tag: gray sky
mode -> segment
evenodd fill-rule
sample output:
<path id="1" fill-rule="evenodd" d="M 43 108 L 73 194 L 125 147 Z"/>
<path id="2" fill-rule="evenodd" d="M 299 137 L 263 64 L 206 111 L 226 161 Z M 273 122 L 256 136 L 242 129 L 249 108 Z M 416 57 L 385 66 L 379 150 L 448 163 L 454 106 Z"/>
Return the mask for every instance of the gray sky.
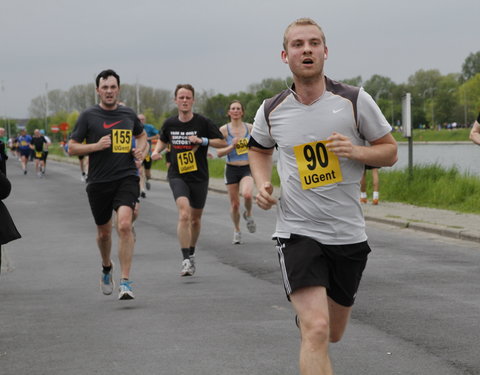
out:
<path id="1" fill-rule="evenodd" d="M 284 78 L 289 76 L 288 66 L 280 61 L 284 28 L 293 20 L 307 15 L 323 26 L 330 54 L 325 69 L 329 77 L 340 80 L 360 75 L 367 81 L 374 73 L 389 77 L 396 83 L 403 83 L 419 69 L 437 69 L 443 74 L 460 72 L 462 64 L 469 53 L 480 51 L 480 0 L 240 0 L 236 1 L 226 0 L 80 0 L 2 0 L 0 4 L 0 76 L 4 89 L 0 94 L 0 117 L 27 117 L 31 99 L 45 93 L 45 88 L 67 90 L 74 85 L 91 83 L 100 70 L 111 68 L 118 72 L 123 83 L 139 84 L 173 91 L 176 83 L 192 83 L 196 90 L 227 94 L 246 90 L 249 85 L 267 78 Z"/>

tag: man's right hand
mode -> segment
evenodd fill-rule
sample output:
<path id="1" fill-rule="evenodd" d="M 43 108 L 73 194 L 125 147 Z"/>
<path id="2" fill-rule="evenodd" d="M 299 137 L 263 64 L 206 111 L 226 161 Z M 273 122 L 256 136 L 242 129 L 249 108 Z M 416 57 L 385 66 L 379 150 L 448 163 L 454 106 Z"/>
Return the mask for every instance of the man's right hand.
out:
<path id="1" fill-rule="evenodd" d="M 153 151 L 151 155 L 151 159 L 155 161 L 156 160 L 161 160 L 162 158 L 162 154 L 155 151 Z"/>
<path id="2" fill-rule="evenodd" d="M 111 147 L 111 134 L 110 134 L 103 136 L 97 143 L 98 146 L 100 151 L 105 149 Z"/>
<path id="3" fill-rule="evenodd" d="M 270 209 L 273 205 L 277 203 L 277 201 L 272 195 L 273 191 L 273 187 L 271 183 L 266 181 L 260 189 L 256 197 L 256 202 L 259 207 L 265 210 L 266 210 Z"/>

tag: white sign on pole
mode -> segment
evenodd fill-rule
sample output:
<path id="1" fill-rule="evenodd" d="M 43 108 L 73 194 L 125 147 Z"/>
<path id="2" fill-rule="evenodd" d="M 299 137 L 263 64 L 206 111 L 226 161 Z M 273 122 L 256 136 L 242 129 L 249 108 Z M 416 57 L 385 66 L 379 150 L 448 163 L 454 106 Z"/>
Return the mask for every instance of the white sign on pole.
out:
<path id="1" fill-rule="evenodd" d="M 411 127 L 412 129 L 411 120 L 411 95 L 410 93 L 406 93 L 404 97 L 402 99 L 402 121 L 403 135 L 408 138 L 412 136 L 412 132 Z"/>

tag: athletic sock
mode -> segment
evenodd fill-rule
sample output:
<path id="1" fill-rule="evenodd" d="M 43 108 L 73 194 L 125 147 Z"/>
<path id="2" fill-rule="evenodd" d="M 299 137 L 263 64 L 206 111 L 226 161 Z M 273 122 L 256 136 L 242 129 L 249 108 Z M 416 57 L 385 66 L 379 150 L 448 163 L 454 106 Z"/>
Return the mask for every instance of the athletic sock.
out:
<path id="1" fill-rule="evenodd" d="M 108 274 L 111 270 L 112 269 L 112 265 L 111 265 L 107 267 L 102 265 L 103 271 L 104 274 Z"/>
<path id="2" fill-rule="evenodd" d="M 182 248 L 181 250 L 182 252 L 183 257 L 184 261 L 185 259 L 189 259 L 190 255 L 190 249 L 188 248 Z"/>
<path id="3" fill-rule="evenodd" d="M 373 194 L 373 199 L 374 199 L 378 200 L 379 198 L 379 193 L 378 191 L 374 191 Z"/>
<path id="4" fill-rule="evenodd" d="M 367 196 L 366 192 L 361 192 L 360 197 L 361 198 L 367 198 Z"/>
<path id="5" fill-rule="evenodd" d="M 192 256 L 195 254 L 195 247 L 193 246 L 192 248 L 192 245 L 189 249 L 189 255 Z"/>

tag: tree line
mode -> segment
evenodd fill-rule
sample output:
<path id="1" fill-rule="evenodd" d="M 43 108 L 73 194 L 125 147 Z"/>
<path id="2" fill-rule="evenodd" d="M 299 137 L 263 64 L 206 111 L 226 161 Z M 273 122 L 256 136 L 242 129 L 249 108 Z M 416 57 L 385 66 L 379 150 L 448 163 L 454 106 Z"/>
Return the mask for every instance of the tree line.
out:
<path id="1" fill-rule="evenodd" d="M 397 84 L 387 77 L 376 74 L 364 82 L 361 76 L 340 80 L 345 83 L 363 87 L 373 97 L 392 126 L 401 126 L 402 110 L 402 98 L 408 91 L 412 95 L 412 123 L 415 128 L 439 128 L 455 122 L 458 127 L 469 127 L 477 117 L 480 106 L 480 51 L 469 55 L 463 63 L 461 73 L 454 73 L 443 75 L 437 70 L 419 70 L 409 77 L 406 83 Z M 74 86 L 67 91 L 59 90 L 51 90 L 46 94 L 32 99 L 29 109 L 30 118 L 26 130 L 31 131 L 36 128 L 45 129 L 49 135 L 51 126 L 66 122 L 73 128 L 79 113 L 90 106 L 95 104 L 97 99 L 94 83 Z M 252 123 L 256 112 L 264 99 L 272 96 L 291 85 L 291 78 L 268 78 L 259 83 L 251 84 L 247 90 L 227 95 L 204 91 L 197 93 L 195 111 L 203 114 L 211 119 L 218 126 L 228 122 L 227 109 L 231 100 L 240 100 L 245 108 L 244 120 Z M 122 84 L 121 100 L 139 113 L 145 113 L 148 122 L 160 129 L 164 120 L 176 113 L 171 90 L 159 89 L 141 85 Z"/>

